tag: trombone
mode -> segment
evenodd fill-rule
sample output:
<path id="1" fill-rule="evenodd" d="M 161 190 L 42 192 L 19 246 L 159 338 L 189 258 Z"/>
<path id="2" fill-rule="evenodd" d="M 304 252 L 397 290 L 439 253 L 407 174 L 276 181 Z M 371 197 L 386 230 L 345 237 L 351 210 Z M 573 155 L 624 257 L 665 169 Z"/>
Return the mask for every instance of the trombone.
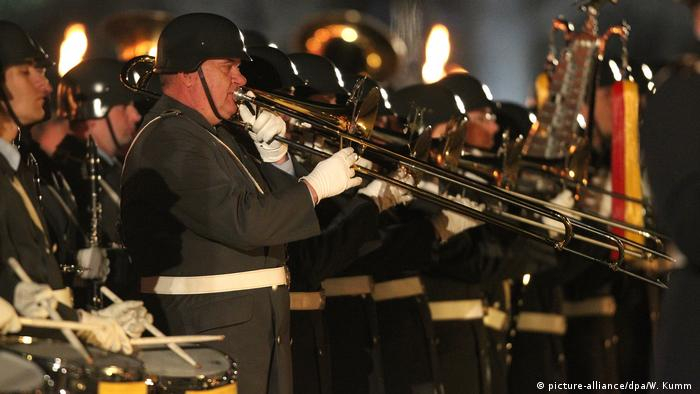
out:
<path id="1" fill-rule="evenodd" d="M 373 170 L 357 166 L 355 170 L 359 173 L 405 189 L 418 197 L 447 209 L 515 232 L 546 243 L 558 250 L 565 250 L 610 267 L 661 287 L 666 286 L 626 270 L 620 266 L 626 251 L 623 243 L 619 237 L 578 222 L 580 228 L 606 239 L 618 253 L 615 261 L 602 260 L 566 246 L 574 237 L 572 219 L 560 213 L 514 196 L 499 188 L 472 180 L 408 156 L 402 155 L 368 140 L 374 127 L 379 97 L 379 90 L 375 88 L 361 93 L 361 83 L 357 83 L 346 106 L 310 103 L 285 95 L 249 88 L 238 90 L 234 97 L 240 104 L 248 104 L 297 119 L 310 124 L 317 131 L 331 137 L 335 137 L 341 146 L 347 142 L 358 145 L 360 152 L 368 151 L 395 161 L 408 169 L 432 176 L 450 184 L 475 191 L 481 195 L 488 196 L 501 203 L 531 211 L 536 215 L 561 223 L 563 229 L 554 226 L 555 231 L 563 234 L 562 239 L 558 240 L 543 234 L 519 226 L 507 219 L 516 220 L 542 228 L 547 228 L 545 224 L 499 210 L 494 213 L 483 212 L 441 196 L 383 175 Z M 146 88 L 153 71 L 154 57 L 140 56 L 129 61 L 124 67 L 120 76 L 123 84 L 132 91 L 154 97 L 160 95 Z M 294 148 L 327 157 L 326 153 L 282 137 L 275 138 Z M 237 126 L 250 127 L 240 121 L 227 121 Z M 250 98 L 245 92 L 252 92 L 255 96 Z"/>

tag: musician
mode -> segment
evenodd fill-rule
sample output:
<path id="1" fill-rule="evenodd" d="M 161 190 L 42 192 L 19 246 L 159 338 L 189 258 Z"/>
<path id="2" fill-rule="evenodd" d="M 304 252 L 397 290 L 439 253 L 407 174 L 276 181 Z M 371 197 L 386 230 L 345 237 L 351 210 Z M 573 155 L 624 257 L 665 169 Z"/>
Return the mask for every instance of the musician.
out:
<path id="1" fill-rule="evenodd" d="M 0 21 L 0 66 L 2 70 L 2 91 L 0 113 L 0 296 L 11 302 L 20 314 L 31 317 L 47 318 L 48 308 L 57 309 L 64 319 L 78 320 L 100 326 L 100 330 L 80 333 L 88 342 L 112 351 L 131 352 L 131 347 L 126 332 L 131 336 L 140 336 L 149 317 L 140 303 L 132 301 L 119 303 L 93 313 L 73 309 L 70 291 L 64 284 L 59 267 L 52 253 L 48 237 L 46 223 L 29 168 L 12 142 L 18 135 L 20 128 L 41 120 L 45 114 L 43 104 L 51 90 L 49 83 L 45 76 L 49 56 L 18 25 L 7 21 Z M 9 258 L 17 259 L 34 283 L 21 282 L 7 263 Z"/>
<path id="2" fill-rule="evenodd" d="M 347 393 L 381 393 L 385 390 L 384 386 L 377 328 L 376 306 L 371 297 L 371 278 L 366 271 L 353 268 L 362 254 L 377 247 L 379 237 L 377 226 L 378 205 L 360 195 L 368 189 L 363 187 L 357 196 L 345 195 L 328 200 L 316 208 L 324 233 L 322 237 L 295 243 L 290 246 L 293 274 L 297 276 L 297 285 L 302 289 L 324 290 L 325 300 L 323 315 L 327 329 L 324 334 L 327 342 L 322 350 L 330 360 L 331 387 L 324 390 L 338 394 Z M 327 58 L 313 54 L 297 53 L 288 55 L 305 84 L 301 86 L 295 86 L 294 96 L 313 102 L 331 104 L 347 100 L 348 88 L 334 64 Z M 315 146 L 327 150 L 324 139 L 312 134 L 308 135 Z M 332 235 L 339 230 L 346 238 L 343 243 L 333 241 Z M 356 244 L 353 250 L 345 250 L 349 245 Z M 309 242 L 317 242 L 317 247 L 310 247 Z M 358 242 L 363 240 L 372 245 L 363 245 Z"/>
<path id="3" fill-rule="evenodd" d="M 445 393 L 462 392 L 483 393 L 491 387 L 485 328 L 482 321 L 483 315 L 479 267 L 483 265 L 487 270 L 494 260 L 490 257 L 490 250 L 499 253 L 500 249 L 494 249 L 489 235 L 479 234 L 482 223 L 457 213 L 432 207 L 422 208 L 420 200 L 413 204 L 413 209 L 423 209 L 434 233 L 430 246 L 431 254 L 424 257 L 422 281 L 426 288 L 435 336 L 440 377 Z M 461 99 L 456 99 L 457 93 L 439 84 L 426 85 L 415 85 L 399 90 L 392 95 L 392 103 L 398 114 L 407 114 L 412 106 L 426 108 L 425 115 L 426 122 L 432 125 L 432 136 L 434 140 L 453 138 L 460 133 L 465 133 L 463 120 L 466 110 Z M 421 180 L 418 186 L 438 193 L 440 189 L 434 179 L 426 178 Z M 467 199 L 460 196 L 455 201 L 477 207 L 476 198 Z M 470 311 L 454 309 L 471 304 Z"/>
<path id="4" fill-rule="evenodd" d="M 164 94 L 144 119 L 145 123 L 126 156 L 122 178 L 122 218 L 126 243 L 141 274 L 141 290 L 160 311 L 170 333 L 216 333 L 226 335 L 226 340 L 216 346 L 237 360 L 240 392 L 269 393 L 288 393 L 292 391 L 290 356 L 288 281 L 285 269 L 285 243 L 316 235 L 320 232 L 313 205 L 360 183 L 350 168 L 358 157 L 349 149 L 344 149 L 318 164 L 310 174 L 298 180 L 281 170 L 292 168 L 286 145 L 272 139 L 285 131 L 284 122 L 277 115 L 259 108 L 254 112 L 236 104 L 233 94 L 247 82 L 238 69 L 241 61 L 249 61 L 240 31 L 232 21 L 214 14 L 195 13 L 177 17 L 166 26 L 159 38 L 154 72 L 159 75 Z M 219 124 L 233 117 L 238 111 L 248 126 L 263 163 L 256 163 Z"/>
<path id="5" fill-rule="evenodd" d="M 288 247 L 291 282 L 290 290 L 292 357 L 294 393 L 332 393 L 331 356 L 324 317 L 325 297 L 321 287 L 322 280 L 343 270 L 372 244 L 377 235 L 377 205 L 365 198 L 359 197 L 337 196 L 320 202 L 316 209 L 321 229 L 321 235 L 309 239 L 290 243 Z M 291 61 L 283 52 L 271 47 L 250 47 L 248 52 L 253 61 L 241 64 L 241 70 L 247 80 L 247 86 L 273 92 L 292 94 L 300 87 L 310 83 L 301 79 L 298 73 L 301 68 L 307 79 L 318 81 L 316 75 L 328 69 L 313 69 L 293 67 Z M 306 170 L 298 166 L 294 170 L 299 174 Z M 342 360 L 344 354 L 335 354 Z"/>
<path id="6" fill-rule="evenodd" d="M 52 152 L 52 161 L 65 176 L 76 197 L 80 222 L 86 234 L 91 232 L 91 182 L 88 175 L 87 148 L 86 142 L 89 137 L 95 142 L 98 157 L 97 172 L 101 179 L 97 185 L 99 189 L 98 202 L 100 206 L 97 234 L 100 244 L 95 246 L 107 248 L 110 262 L 108 286 L 126 299 L 139 293 L 134 286 L 137 280 L 131 272 L 129 258 L 121 247 L 122 241 L 118 231 L 120 196 L 121 156 L 132 140 L 141 117 L 134 105 L 134 96 L 119 80 L 122 64 L 115 59 L 100 58 L 83 61 L 67 73 L 60 79 L 57 89 L 58 116 L 70 121 L 70 132 L 64 137 Z"/>
<path id="7" fill-rule="evenodd" d="M 700 169 L 696 154 L 700 148 L 700 119 L 697 104 L 700 100 L 700 41 L 696 41 L 695 51 L 684 55 L 678 60 L 657 74 L 655 94 L 649 97 L 641 132 L 641 146 L 648 172 L 654 206 L 660 230 L 669 234 L 678 246 L 681 265 L 670 273 L 669 288 L 664 293 L 655 344 L 654 365 L 654 378 L 658 380 L 689 383 L 695 388 L 700 386 L 700 376 L 696 373 L 700 367 L 700 359 L 697 350 L 700 321 L 700 302 L 698 296 L 700 285 L 700 251 L 696 236 L 700 210 L 698 196 L 700 192 Z M 700 40 L 700 2 L 693 0 L 687 2 L 695 16 L 695 36 Z"/>

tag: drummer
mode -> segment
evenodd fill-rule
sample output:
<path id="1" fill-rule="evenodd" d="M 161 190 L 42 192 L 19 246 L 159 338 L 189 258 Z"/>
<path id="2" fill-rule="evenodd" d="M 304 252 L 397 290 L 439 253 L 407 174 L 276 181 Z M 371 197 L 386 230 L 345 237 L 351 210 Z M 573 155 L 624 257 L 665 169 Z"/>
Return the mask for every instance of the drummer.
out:
<path id="1" fill-rule="evenodd" d="M 116 304 L 91 313 L 73 309 L 70 289 L 66 288 L 46 234 L 46 223 L 28 164 L 22 159 L 19 151 L 13 143 L 21 130 L 44 119 L 45 113 L 44 104 L 52 89 L 45 75 L 46 69 L 51 63 L 47 55 L 21 27 L 9 21 L 0 21 L 0 68 L 2 72 L 0 95 L 0 296 L 9 301 L 21 315 L 37 318 L 46 318 L 49 314 L 49 308 L 55 308 L 63 318 L 98 325 L 101 329 L 79 333 L 87 342 L 112 351 L 132 352 L 127 334 L 133 337 L 140 336 L 144 329 L 144 323 L 152 319 L 138 301 L 130 301 Z M 9 258 L 17 259 L 34 283 L 21 282 L 7 263 Z"/>

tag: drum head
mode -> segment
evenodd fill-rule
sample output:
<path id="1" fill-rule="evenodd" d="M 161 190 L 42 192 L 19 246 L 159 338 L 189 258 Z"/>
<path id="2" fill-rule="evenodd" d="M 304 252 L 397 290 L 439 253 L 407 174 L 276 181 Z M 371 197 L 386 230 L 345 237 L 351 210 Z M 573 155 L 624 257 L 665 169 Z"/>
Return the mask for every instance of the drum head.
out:
<path id="1" fill-rule="evenodd" d="M 48 373 L 64 370 L 68 373 L 76 373 L 89 376 L 94 379 L 102 381 L 137 381 L 143 379 L 143 365 L 139 360 L 125 355 L 108 352 L 94 347 L 87 347 L 88 351 L 93 357 L 94 361 L 93 365 L 88 365 L 81 355 L 67 342 L 59 340 L 22 336 L 18 337 L 7 337 L 0 339 L 0 347 L 19 355 L 30 358 Z"/>
<path id="2" fill-rule="evenodd" d="M 43 372 L 40 367 L 20 356 L 3 350 L 0 350 L 0 379 L 0 391 L 7 392 L 32 392 L 41 388 L 43 383 Z"/>
<path id="3" fill-rule="evenodd" d="M 190 378 L 198 376 L 222 376 L 227 374 L 232 369 L 232 363 L 229 357 L 222 353 L 214 349 L 193 347 L 184 347 L 185 351 L 201 365 L 201 368 L 195 368 L 187 363 L 168 349 L 142 350 L 139 354 L 139 358 L 143 361 L 147 374 L 152 375 L 172 377 Z"/>

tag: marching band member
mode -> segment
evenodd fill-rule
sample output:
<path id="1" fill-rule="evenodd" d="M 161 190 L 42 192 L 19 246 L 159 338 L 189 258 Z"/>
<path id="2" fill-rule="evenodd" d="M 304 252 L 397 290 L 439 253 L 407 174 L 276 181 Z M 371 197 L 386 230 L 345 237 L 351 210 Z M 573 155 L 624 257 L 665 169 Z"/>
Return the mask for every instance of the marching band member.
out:
<path id="1" fill-rule="evenodd" d="M 216 333 L 226 335 L 226 341 L 213 345 L 235 358 L 240 372 L 238 384 L 241 392 L 264 393 L 288 393 L 292 391 L 290 356 L 288 279 L 285 266 L 285 243 L 318 235 L 319 227 L 314 208 L 318 202 L 359 184 L 351 167 L 358 157 L 351 149 L 344 149 L 318 164 L 308 175 L 290 182 L 289 174 L 279 170 L 291 165 L 286 145 L 272 139 L 285 131 L 284 121 L 277 115 L 259 108 L 257 114 L 236 104 L 234 95 L 246 82 L 239 69 L 240 62 L 249 60 L 240 31 L 230 20 L 214 14 L 197 13 L 183 15 L 172 20 L 160 34 L 154 72 L 160 76 L 163 95 L 148 114 L 126 157 L 122 177 L 122 217 L 126 244 L 141 275 L 141 289 L 161 311 L 163 320 L 171 333 Z M 256 163 L 220 125 L 238 112 L 249 129 L 263 163 Z"/>
<path id="2" fill-rule="evenodd" d="M 106 309 L 90 313 L 72 308 L 72 300 L 69 289 L 65 287 L 58 265 L 51 251 L 42 210 L 26 163 L 22 161 L 18 149 L 11 143 L 18 135 L 20 126 L 39 121 L 44 117 L 44 100 L 50 91 L 50 86 L 44 74 L 47 56 L 39 46 L 18 26 L 12 22 L 0 21 L 0 66 L 2 70 L 3 96 L 0 111 L 0 260 L 0 296 L 12 303 L 21 315 L 42 318 L 48 316 L 48 308 L 56 309 L 64 319 L 83 321 L 99 325 L 102 329 L 95 332 L 88 331 L 81 334 L 89 343 L 114 351 L 131 352 L 131 346 L 123 328 L 118 321 L 129 327 L 129 333 L 138 337 L 149 317 L 139 302 L 132 301 L 112 305 Z M 19 261 L 34 283 L 20 282 L 6 261 L 12 257 Z"/>

